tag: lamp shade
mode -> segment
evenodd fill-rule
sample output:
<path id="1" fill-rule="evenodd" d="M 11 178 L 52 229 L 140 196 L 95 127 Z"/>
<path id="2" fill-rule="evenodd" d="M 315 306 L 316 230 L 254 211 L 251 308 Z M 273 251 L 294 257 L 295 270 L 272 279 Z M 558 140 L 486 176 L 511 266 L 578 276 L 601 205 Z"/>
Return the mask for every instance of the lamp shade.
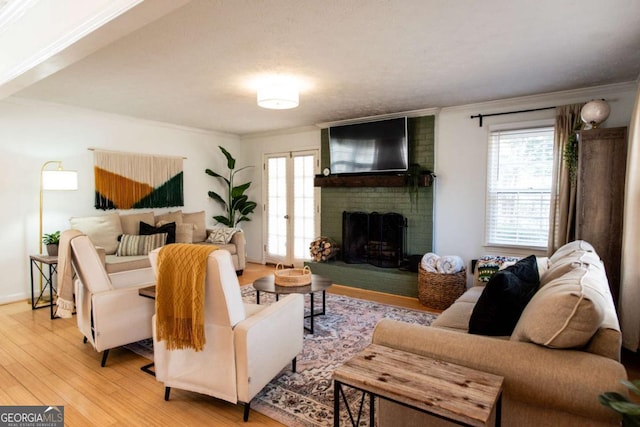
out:
<path id="1" fill-rule="evenodd" d="M 610 113 L 610 107 L 608 103 L 603 99 L 597 100 L 592 100 L 587 103 L 582 107 L 581 112 L 581 118 L 583 122 L 592 126 L 592 128 L 597 128 L 599 124 L 605 121 L 608 117 Z"/>
<path id="2" fill-rule="evenodd" d="M 257 93 L 257 103 L 260 107 L 270 109 L 289 109 L 297 107 L 299 104 L 299 94 L 297 88 L 283 84 L 274 83 L 260 88 Z"/>
<path id="3" fill-rule="evenodd" d="M 49 171 L 45 170 L 42 173 L 42 190 L 77 190 L 78 186 L 77 171 L 59 170 L 53 170 Z"/>

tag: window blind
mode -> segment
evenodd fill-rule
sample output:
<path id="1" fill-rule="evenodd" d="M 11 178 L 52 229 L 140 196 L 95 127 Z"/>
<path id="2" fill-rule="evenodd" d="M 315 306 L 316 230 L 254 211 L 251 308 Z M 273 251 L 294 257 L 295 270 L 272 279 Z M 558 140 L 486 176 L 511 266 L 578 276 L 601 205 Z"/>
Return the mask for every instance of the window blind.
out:
<path id="1" fill-rule="evenodd" d="M 490 131 L 489 141 L 486 216 L 486 244 L 498 246 L 517 246 L 537 248 L 546 248 L 548 240 L 553 161 L 554 127 L 540 127 L 536 128 Z"/>

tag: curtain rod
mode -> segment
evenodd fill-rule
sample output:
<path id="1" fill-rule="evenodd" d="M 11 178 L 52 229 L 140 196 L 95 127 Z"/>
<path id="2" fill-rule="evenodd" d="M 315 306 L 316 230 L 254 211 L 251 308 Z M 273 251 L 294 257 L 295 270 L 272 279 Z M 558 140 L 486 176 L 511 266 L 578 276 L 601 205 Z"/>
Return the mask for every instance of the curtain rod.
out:
<path id="1" fill-rule="evenodd" d="M 141 153 L 122 152 L 123 151 L 108 150 L 91 147 L 89 147 L 88 150 L 91 151 L 96 151 L 96 150 L 100 151 L 116 153 L 127 154 L 139 154 Z M 187 157 L 181 156 L 159 156 L 162 157 L 180 157 L 183 159 L 187 159 Z M 147 154 L 143 154 L 141 155 L 145 155 Z"/>
<path id="2" fill-rule="evenodd" d="M 522 113 L 553 109 L 557 108 L 554 106 L 550 106 L 552 107 L 547 107 L 532 109 L 514 111 L 498 113 L 484 114 L 471 115 L 470 118 L 473 119 L 478 118 L 479 120 L 479 127 L 483 127 L 483 118 L 485 117 L 505 115 L 511 114 Z"/>

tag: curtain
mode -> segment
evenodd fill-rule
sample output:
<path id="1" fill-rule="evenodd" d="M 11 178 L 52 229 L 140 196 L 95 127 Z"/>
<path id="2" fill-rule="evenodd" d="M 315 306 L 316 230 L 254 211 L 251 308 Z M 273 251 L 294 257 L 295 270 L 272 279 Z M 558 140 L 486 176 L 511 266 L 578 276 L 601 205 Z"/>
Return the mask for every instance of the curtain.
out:
<path id="1" fill-rule="evenodd" d="M 640 311 L 637 306 L 640 301 L 640 224 L 638 220 L 638 212 L 640 212 L 640 87 L 639 87 L 630 126 L 627 165 L 626 178 L 625 200 L 621 268 L 621 276 L 619 310 L 623 340 L 623 346 L 635 352 L 640 347 Z"/>
<path id="2" fill-rule="evenodd" d="M 567 242 L 574 240 L 575 226 L 576 183 L 573 173 L 565 160 L 565 154 L 568 145 L 572 143 L 569 138 L 582 126 L 580 114 L 581 109 L 584 103 L 578 103 L 556 107 L 556 115 L 554 145 L 554 161 L 551 199 L 548 250 L 550 255 Z"/>

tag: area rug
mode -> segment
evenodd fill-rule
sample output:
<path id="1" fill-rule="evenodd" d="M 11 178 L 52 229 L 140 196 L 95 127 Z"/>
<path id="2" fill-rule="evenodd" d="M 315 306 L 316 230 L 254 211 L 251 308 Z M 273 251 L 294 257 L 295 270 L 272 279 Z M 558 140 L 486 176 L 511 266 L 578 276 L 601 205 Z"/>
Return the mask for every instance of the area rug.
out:
<path id="1" fill-rule="evenodd" d="M 332 373 L 336 368 L 370 344 L 373 330 L 378 321 L 383 318 L 389 318 L 417 324 L 428 325 L 435 319 L 436 315 L 420 311 L 401 308 L 379 303 L 326 293 L 326 314 L 314 318 L 314 334 L 305 333 L 303 352 L 297 358 L 297 372 L 293 373 L 289 365 L 265 387 L 253 400 L 251 405 L 253 409 L 290 427 L 320 427 L 333 425 L 333 396 Z M 153 358 L 151 342 L 147 341 L 126 346 L 132 351 L 149 359 Z M 362 395 L 346 387 L 345 391 L 353 411 L 357 413 L 357 409 Z M 255 303 L 255 290 L 251 285 L 242 287 L 242 295 L 246 302 Z M 361 418 L 361 425 L 368 425 L 368 399 L 365 399 L 364 411 Z M 350 425 L 347 410 L 342 403 L 341 425 Z M 273 295 L 261 293 L 261 303 L 266 304 L 273 302 Z M 321 304 L 321 294 L 316 294 L 315 306 L 317 311 Z M 307 312 L 310 306 L 308 294 L 305 305 Z"/>

